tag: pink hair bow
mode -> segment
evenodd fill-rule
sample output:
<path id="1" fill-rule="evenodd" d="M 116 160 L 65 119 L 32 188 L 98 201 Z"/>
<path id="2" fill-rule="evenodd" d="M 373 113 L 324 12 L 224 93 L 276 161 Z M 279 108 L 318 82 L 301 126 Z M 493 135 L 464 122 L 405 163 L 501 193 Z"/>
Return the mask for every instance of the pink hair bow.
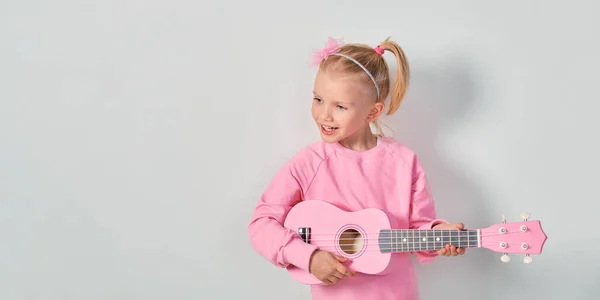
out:
<path id="1" fill-rule="evenodd" d="M 313 66 L 318 65 L 319 65 L 330 55 L 339 51 L 340 47 L 343 43 L 342 39 L 337 39 L 337 40 L 330 37 L 325 47 L 321 49 L 314 51 L 313 55 L 312 64 Z"/>

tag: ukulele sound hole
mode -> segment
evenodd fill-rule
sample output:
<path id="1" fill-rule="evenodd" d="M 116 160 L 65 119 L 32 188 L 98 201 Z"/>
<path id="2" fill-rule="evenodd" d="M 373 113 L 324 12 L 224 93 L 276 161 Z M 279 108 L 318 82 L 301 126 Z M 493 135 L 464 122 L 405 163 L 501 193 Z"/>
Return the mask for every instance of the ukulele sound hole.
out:
<path id="1" fill-rule="evenodd" d="M 363 238 L 357 230 L 353 229 L 348 229 L 343 231 L 339 239 L 339 244 L 342 251 L 348 255 L 352 255 L 358 253 L 362 249 L 363 245 Z"/>

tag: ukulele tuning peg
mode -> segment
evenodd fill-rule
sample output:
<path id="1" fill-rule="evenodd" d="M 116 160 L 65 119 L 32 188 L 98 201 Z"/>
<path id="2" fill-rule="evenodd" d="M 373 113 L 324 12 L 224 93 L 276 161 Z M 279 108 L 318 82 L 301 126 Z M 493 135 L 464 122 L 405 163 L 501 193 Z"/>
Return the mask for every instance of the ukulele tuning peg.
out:
<path id="1" fill-rule="evenodd" d="M 525 264 L 529 264 L 532 263 L 532 259 L 530 255 L 528 254 L 526 254 L 526 255 L 523 260 L 523 261 Z"/>
<path id="2" fill-rule="evenodd" d="M 508 263 L 510 260 L 510 258 L 507 253 L 504 253 L 501 257 L 501 261 L 504 263 Z"/>
<path id="3" fill-rule="evenodd" d="M 520 216 L 522 217 L 520 218 L 524 220 L 522 221 L 527 221 L 530 216 L 527 212 L 522 212 Z"/>

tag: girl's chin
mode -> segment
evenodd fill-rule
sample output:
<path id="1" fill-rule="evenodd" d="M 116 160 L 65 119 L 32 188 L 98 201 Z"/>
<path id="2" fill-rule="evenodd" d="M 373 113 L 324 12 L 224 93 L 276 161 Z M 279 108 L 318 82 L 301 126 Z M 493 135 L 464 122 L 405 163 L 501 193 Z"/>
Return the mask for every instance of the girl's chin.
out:
<path id="1" fill-rule="evenodd" d="M 326 142 L 331 143 L 337 142 L 341 139 L 335 134 L 329 134 L 321 133 L 321 139 Z"/>

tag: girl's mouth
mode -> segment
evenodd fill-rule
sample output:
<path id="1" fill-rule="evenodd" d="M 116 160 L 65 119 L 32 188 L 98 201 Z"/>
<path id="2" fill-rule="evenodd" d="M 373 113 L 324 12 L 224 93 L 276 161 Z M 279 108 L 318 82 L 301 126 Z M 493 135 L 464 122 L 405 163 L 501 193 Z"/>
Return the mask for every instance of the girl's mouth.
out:
<path id="1" fill-rule="evenodd" d="M 321 125 L 321 131 L 325 134 L 330 135 L 336 132 L 336 130 L 340 127 L 333 127 L 329 126 Z"/>

